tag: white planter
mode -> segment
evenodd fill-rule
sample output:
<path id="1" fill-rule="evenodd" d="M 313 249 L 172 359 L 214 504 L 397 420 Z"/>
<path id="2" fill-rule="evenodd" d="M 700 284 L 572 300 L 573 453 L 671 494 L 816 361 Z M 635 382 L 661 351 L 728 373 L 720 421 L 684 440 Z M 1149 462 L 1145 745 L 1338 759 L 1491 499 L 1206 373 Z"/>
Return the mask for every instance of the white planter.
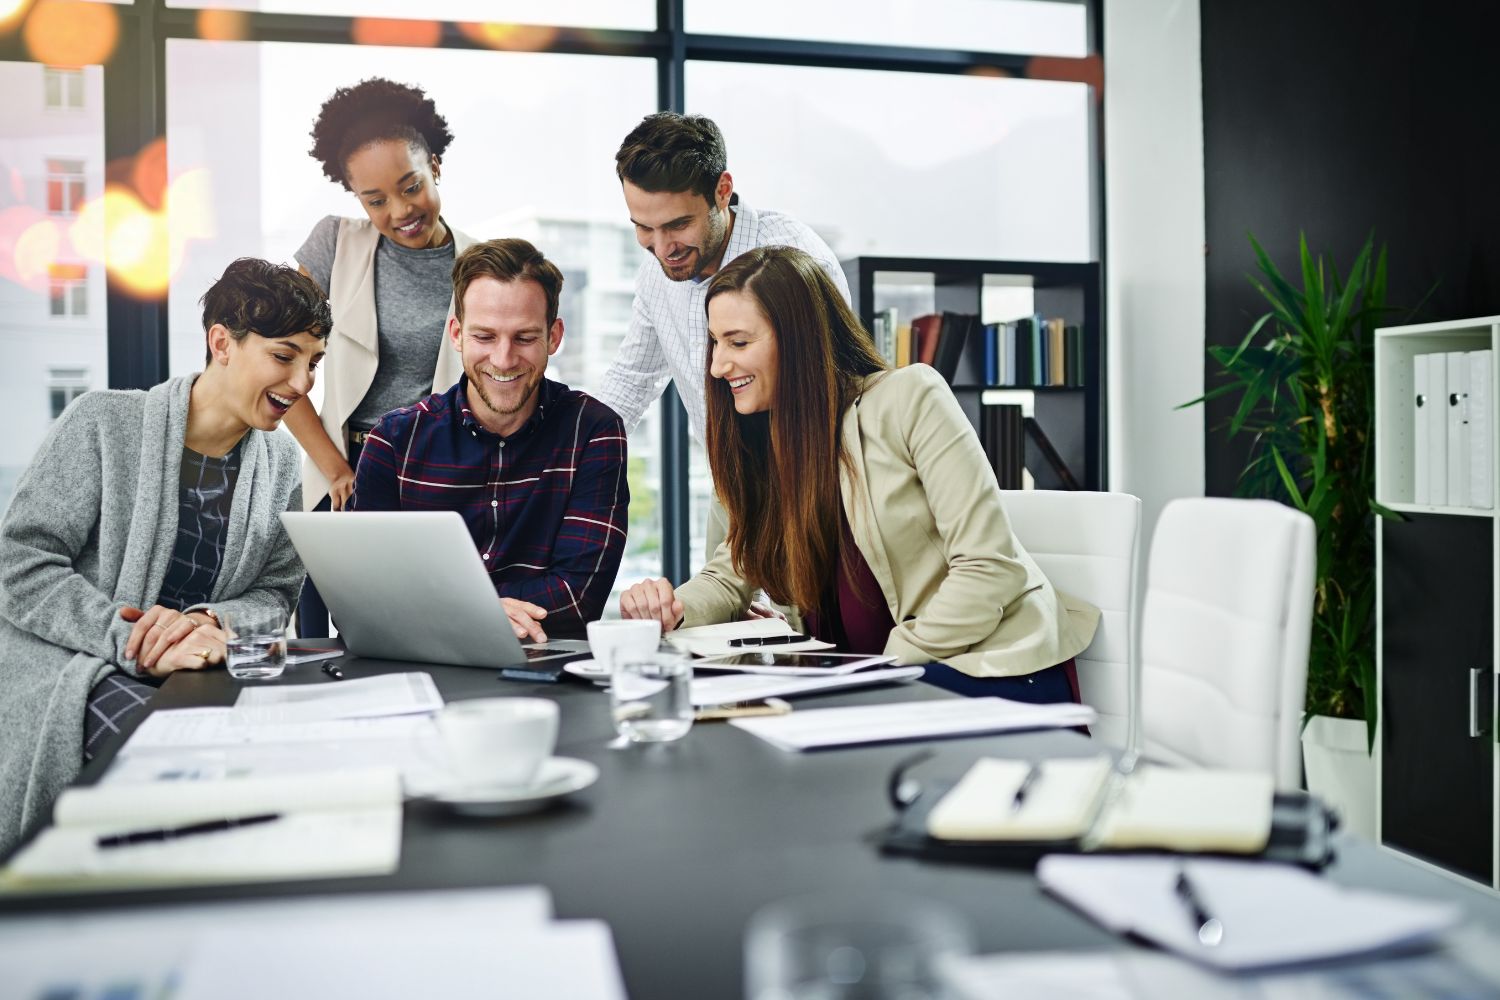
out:
<path id="1" fill-rule="evenodd" d="M 1373 758 L 1368 749 L 1366 722 L 1315 715 L 1304 728 L 1301 738 L 1308 790 L 1337 811 L 1342 818 L 1343 826 L 1373 842 L 1376 832 L 1376 778 Z"/>

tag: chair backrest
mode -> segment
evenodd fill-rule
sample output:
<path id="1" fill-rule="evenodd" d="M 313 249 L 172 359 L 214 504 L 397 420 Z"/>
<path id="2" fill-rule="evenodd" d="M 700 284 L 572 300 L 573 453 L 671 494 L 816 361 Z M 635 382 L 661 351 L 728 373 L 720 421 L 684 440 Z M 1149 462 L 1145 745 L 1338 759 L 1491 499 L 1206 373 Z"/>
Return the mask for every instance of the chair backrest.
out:
<path id="1" fill-rule="evenodd" d="M 1126 747 L 1129 725 L 1133 631 L 1137 617 L 1137 567 L 1141 501 L 1131 494 L 1105 492 L 1004 490 L 1001 497 L 1014 535 L 1054 586 L 1101 609 L 1100 625 L 1090 646 L 1076 658 L 1082 700 L 1096 709 L 1100 720 L 1090 728 L 1095 738 L 1117 747 Z"/>
<path id="2" fill-rule="evenodd" d="M 1141 625 L 1142 717 L 1145 756 L 1171 763 L 1260 771 L 1272 774 L 1279 789 L 1298 789 L 1301 781 L 1300 729 L 1304 706 L 1312 615 L 1316 532 L 1309 516 L 1273 501 L 1215 498 L 1174 499 L 1163 509 L 1152 541 Z"/>

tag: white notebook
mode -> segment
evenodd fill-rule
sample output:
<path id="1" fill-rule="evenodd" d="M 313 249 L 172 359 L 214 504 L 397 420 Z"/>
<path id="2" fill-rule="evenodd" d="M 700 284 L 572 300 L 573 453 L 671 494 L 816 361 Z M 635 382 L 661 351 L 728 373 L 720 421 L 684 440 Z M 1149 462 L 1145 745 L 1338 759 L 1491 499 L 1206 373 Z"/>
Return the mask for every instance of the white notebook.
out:
<path id="1" fill-rule="evenodd" d="M 993 697 L 936 700 L 801 711 L 774 717 L 732 719 L 729 724 L 745 730 L 783 750 L 798 751 L 818 748 L 936 737 L 1087 725 L 1096 720 L 1096 712 L 1087 706 L 1071 704 L 1031 705 Z M 868 671 L 847 676 L 846 681 L 873 678 L 892 671 Z"/>
<path id="2" fill-rule="evenodd" d="M 1126 776 L 1116 776 L 1107 757 L 1039 761 L 1038 775 L 1017 807 L 1014 797 L 1032 764 L 1025 760 L 986 758 L 977 761 L 933 809 L 927 820 L 927 833 L 938 839 L 970 841 L 1068 841 L 1085 837 L 1098 822 L 1089 849 L 1120 850 L 1159 848 L 1187 852 L 1257 853 L 1265 849 L 1271 832 L 1274 785 L 1269 775 L 1259 773 L 1142 766 Z"/>
<path id="3" fill-rule="evenodd" d="M 55 805 L 54 824 L 14 856 L 0 875 L 0 890 L 19 891 L 75 888 L 88 890 L 193 883 L 215 883 L 388 874 L 396 870 L 399 861 L 402 819 L 400 778 L 393 768 L 219 781 L 82 787 L 66 790 Z M 242 827 L 114 847 L 101 846 L 101 838 L 119 834 L 177 828 L 206 821 L 249 817 L 276 813 L 277 819 Z"/>

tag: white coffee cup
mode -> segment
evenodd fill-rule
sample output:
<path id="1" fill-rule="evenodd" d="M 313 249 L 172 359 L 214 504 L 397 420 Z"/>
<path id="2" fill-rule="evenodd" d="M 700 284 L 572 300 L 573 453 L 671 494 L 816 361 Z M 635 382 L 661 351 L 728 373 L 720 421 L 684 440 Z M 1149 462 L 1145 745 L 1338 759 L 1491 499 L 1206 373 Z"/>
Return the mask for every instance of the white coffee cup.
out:
<path id="1" fill-rule="evenodd" d="M 615 664 L 631 658 L 648 658 L 656 652 L 660 644 L 661 624 L 659 620 L 631 619 L 593 621 L 587 624 L 587 636 L 592 656 L 596 663 L 612 670 Z"/>
<path id="2" fill-rule="evenodd" d="M 530 784 L 543 762 L 552 755 L 557 739 L 559 712 L 556 702 L 541 698 L 513 697 L 493 697 L 451 702 L 437 716 L 439 732 L 447 749 L 453 774 L 464 786 L 474 788 L 515 788 Z"/>

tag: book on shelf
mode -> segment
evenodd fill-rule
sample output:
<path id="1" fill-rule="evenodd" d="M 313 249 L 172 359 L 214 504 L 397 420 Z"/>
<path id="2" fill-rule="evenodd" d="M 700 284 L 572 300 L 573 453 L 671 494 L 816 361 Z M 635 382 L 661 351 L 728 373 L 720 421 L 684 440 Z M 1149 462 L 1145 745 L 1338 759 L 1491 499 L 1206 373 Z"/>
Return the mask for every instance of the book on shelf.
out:
<path id="1" fill-rule="evenodd" d="M 896 307 L 890 307 L 876 312 L 873 318 L 871 333 L 877 352 L 890 364 L 895 364 L 897 359 L 896 344 L 899 314 Z"/>
<path id="2" fill-rule="evenodd" d="M 1081 486 L 1064 460 L 1034 417 L 1029 417 L 1024 420 L 1024 431 L 1033 441 L 1048 464 L 1058 476 L 1064 488 L 1070 490 L 1081 490 Z"/>
<path id="3" fill-rule="evenodd" d="M 1493 454 L 1494 416 L 1493 353 L 1489 350 L 1428 353 L 1412 357 L 1413 387 L 1410 408 L 1413 432 L 1413 502 L 1425 506 L 1494 509 Z"/>
<path id="4" fill-rule="evenodd" d="M 943 318 L 937 314 L 928 314 L 913 318 L 911 326 L 912 334 L 911 358 L 912 362 L 934 365 Z"/>
<path id="5" fill-rule="evenodd" d="M 1022 406 L 1017 404 L 986 405 L 982 409 L 981 442 L 993 468 L 1000 489 L 1021 489 L 1023 484 L 1025 448 Z"/>
<path id="6" fill-rule="evenodd" d="M 973 383 L 956 380 L 956 384 L 980 384 L 992 386 L 1037 387 L 1082 387 L 1085 383 L 1085 347 L 1081 326 L 1066 323 L 1064 319 L 1032 316 L 1009 322 L 985 324 L 977 327 L 970 336 L 980 341 L 974 346 L 974 354 L 982 368 L 982 378 Z"/>
<path id="7" fill-rule="evenodd" d="M 913 337 L 911 325 L 901 325 L 895 329 L 894 363 L 895 367 L 904 367 L 912 363 L 913 359 L 912 352 Z"/>

